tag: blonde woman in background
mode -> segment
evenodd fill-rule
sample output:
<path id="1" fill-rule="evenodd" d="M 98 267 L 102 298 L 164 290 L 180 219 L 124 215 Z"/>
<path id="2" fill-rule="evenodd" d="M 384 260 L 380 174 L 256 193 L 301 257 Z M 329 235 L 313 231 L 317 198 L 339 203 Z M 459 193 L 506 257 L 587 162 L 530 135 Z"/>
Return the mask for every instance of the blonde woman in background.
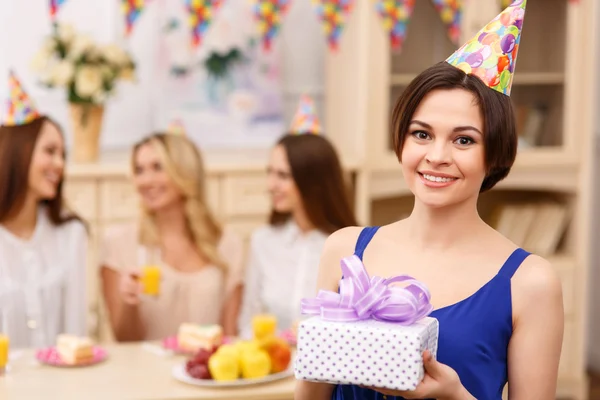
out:
<path id="1" fill-rule="evenodd" d="M 221 324 L 226 335 L 235 334 L 238 310 L 241 299 L 241 286 L 243 274 L 243 243 L 238 237 L 222 228 L 211 213 L 205 201 L 204 172 L 201 156 L 194 144 L 182 135 L 158 133 L 144 139 L 134 146 L 132 157 L 133 181 L 142 202 L 141 218 L 138 223 L 112 228 L 105 237 L 102 267 L 103 292 L 115 338 L 119 341 L 154 340 L 174 335 L 181 323 Z M 161 280 L 158 296 L 143 295 L 140 282 L 141 268 L 145 265 L 157 265 L 160 270 Z"/>

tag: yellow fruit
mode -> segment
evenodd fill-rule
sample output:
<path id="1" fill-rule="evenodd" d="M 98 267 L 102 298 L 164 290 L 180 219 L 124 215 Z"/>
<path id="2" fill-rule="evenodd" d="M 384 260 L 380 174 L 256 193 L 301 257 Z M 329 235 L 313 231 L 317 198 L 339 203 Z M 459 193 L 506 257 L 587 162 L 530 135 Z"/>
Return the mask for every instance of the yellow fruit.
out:
<path id="1" fill-rule="evenodd" d="M 258 342 L 256 341 L 240 341 L 236 343 L 237 350 L 239 355 L 242 356 L 245 352 L 249 351 L 253 351 L 260 350 L 260 346 Z"/>
<path id="2" fill-rule="evenodd" d="M 269 375 L 271 368 L 271 361 L 269 356 L 264 350 L 251 350 L 243 353 L 241 360 L 242 377 L 248 379 L 263 377 Z"/>
<path id="3" fill-rule="evenodd" d="M 237 345 L 235 344 L 224 344 L 219 347 L 215 353 L 216 354 L 220 354 L 227 355 L 233 357 L 237 359 L 238 358 L 240 353 Z"/>
<path id="4" fill-rule="evenodd" d="M 261 339 L 275 334 L 277 326 L 277 320 L 275 316 L 267 314 L 262 315 L 256 315 L 252 320 L 253 331 L 255 339 Z"/>
<path id="5" fill-rule="evenodd" d="M 213 379 L 217 381 L 229 381 L 239 379 L 240 371 L 238 359 L 236 355 L 228 354 L 227 352 L 219 353 L 218 352 L 209 357 L 208 365 L 210 373 Z"/>

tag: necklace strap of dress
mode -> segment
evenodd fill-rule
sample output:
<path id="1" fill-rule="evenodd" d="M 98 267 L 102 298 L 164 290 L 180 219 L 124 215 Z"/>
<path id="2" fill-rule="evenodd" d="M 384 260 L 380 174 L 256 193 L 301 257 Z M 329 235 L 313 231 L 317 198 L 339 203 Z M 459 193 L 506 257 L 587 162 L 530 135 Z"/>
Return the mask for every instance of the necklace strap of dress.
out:
<path id="1" fill-rule="evenodd" d="M 368 227 L 363 228 L 359 235 L 356 243 L 355 250 L 354 254 L 359 257 L 362 262 L 363 259 L 363 255 L 366 248 L 378 230 L 380 226 L 374 226 Z"/>
<path id="2" fill-rule="evenodd" d="M 514 274 L 522 263 L 530 254 L 530 253 L 521 248 L 517 248 L 508 258 L 503 265 L 498 274 L 504 276 L 511 279 Z"/>

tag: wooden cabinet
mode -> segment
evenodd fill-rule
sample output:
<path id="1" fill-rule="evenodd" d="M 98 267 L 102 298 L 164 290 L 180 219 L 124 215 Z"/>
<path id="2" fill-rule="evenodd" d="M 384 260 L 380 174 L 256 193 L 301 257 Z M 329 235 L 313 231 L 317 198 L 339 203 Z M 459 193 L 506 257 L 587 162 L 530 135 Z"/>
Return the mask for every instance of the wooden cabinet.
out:
<path id="1" fill-rule="evenodd" d="M 482 211 L 492 226 L 503 221 L 493 217 L 508 205 L 534 205 L 552 202 L 564 206 L 569 218 L 553 251 L 543 255 L 556 266 L 563 284 L 566 320 L 564 344 L 561 363 L 558 396 L 586 400 L 585 347 L 587 279 L 589 265 L 591 161 L 592 157 L 593 91 L 595 87 L 594 52 L 597 42 L 594 26 L 597 6 L 593 0 L 528 1 L 511 98 L 517 114 L 520 143 L 517 159 L 509 176 L 482 199 Z M 390 117 L 395 101 L 409 83 L 419 72 L 451 55 L 458 47 L 449 40 L 441 20 L 431 1 L 417 1 L 402 50 L 393 50 L 371 1 L 359 1 L 345 26 L 338 50 L 327 55 L 326 92 L 326 131 L 346 158 L 360 160 L 357 199 L 359 221 L 363 224 L 386 224 L 410 211 L 412 196 L 403 179 L 399 164 L 391 146 Z M 501 11 L 499 0 L 464 1 L 461 45 Z M 514 224 L 521 229 L 529 229 L 523 218 L 516 218 Z M 542 216 L 530 218 L 540 224 Z M 518 236 L 524 239 L 528 232 L 520 232 Z M 525 247 L 532 239 L 517 244 Z"/>

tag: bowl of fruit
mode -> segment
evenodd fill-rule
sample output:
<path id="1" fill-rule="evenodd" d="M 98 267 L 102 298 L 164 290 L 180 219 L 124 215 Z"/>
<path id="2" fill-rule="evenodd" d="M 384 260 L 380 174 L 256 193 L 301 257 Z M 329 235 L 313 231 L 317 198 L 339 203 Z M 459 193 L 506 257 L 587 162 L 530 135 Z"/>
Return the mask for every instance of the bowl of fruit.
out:
<path id="1" fill-rule="evenodd" d="M 239 340 L 210 348 L 201 349 L 185 362 L 174 366 L 172 372 L 174 378 L 182 382 L 198 386 L 225 387 L 250 385 L 283 379 L 293 375 L 292 348 L 286 340 L 276 335 L 274 329 L 254 329 L 254 339 L 248 340 Z"/>

